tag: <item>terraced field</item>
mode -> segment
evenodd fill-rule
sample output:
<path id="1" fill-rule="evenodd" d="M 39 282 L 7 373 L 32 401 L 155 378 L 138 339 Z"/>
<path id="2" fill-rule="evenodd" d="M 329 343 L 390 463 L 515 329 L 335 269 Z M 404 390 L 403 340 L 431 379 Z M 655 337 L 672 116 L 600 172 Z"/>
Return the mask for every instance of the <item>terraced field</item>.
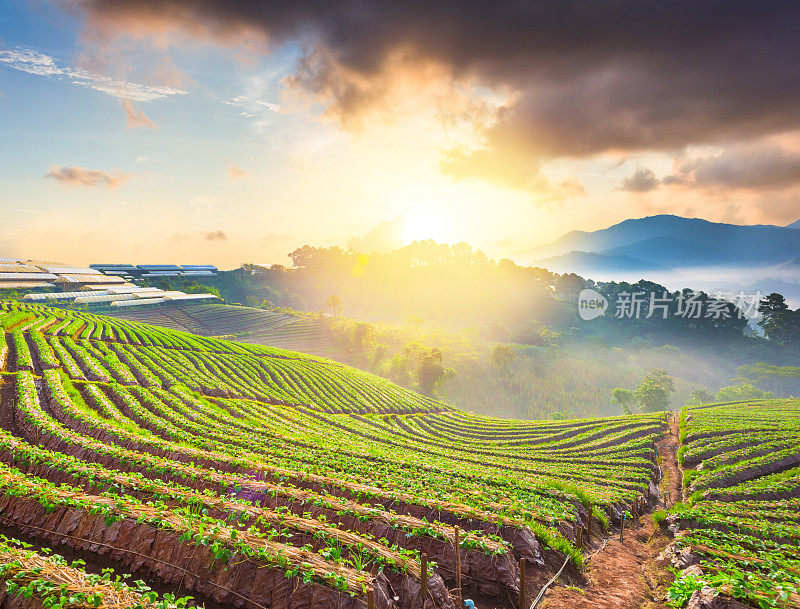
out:
<path id="1" fill-rule="evenodd" d="M 681 567 L 692 565 L 692 571 L 672 585 L 671 594 L 680 601 L 694 590 L 707 587 L 759 607 L 800 607 L 800 489 L 800 399 L 712 405 L 686 408 L 682 415 L 680 463 L 685 469 L 684 479 L 689 500 L 674 507 L 668 521 L 677 533 L 678 546 L 675 561 Z"/>
<path id="2" fill-rule="evenodd" d="M 476 594 L 498 605 L 517 606 L 523 565 L 529 594 L 568 558 L 573 573 L 584 564 L 584 543 L 619 522 L 623 513 L 640 512 L 657 497 L 656 443 L 666 433 L 666 414 L 552 422 L 517 422 L 473 416 L 401 388 L 375 376 L 320 358 L 275 348 L 211 338 L 125 320 L 5 301 L 0 305 L 2 384 L 0 403 L 0 531 L 35 547 L 31 551 L 10 540 L 0 551 L 0 565 L 8 590 L 14 591 L 14 577 L 46 606 L 174 606 L 188 593 L 199 603 L 260 609 L 356 607 L 450 609 L 461 596 Z M 87 561 L 55 572 L 37 567 L 58 546 Z M 75 602 L 61 598 L 96 578 L 99 593 L 133 599 L 114 603 L 77 596 Z M 114 564 L 143 583 L 119 582 L 102 569 Z M 159 597 L 150 588 L 175 594 Z"/>
<path id="3" fill-rule="evenodd" d="M 145 323 L 178 330 L 184 330 L 204 336 L 235 336 L 237 341 L 278 347 L 323 356 L 333 356 L 336 351 L 333 338 L 323 324 L 313 320 L 268 310 L 222 304 L 212 303 L 208 304 L 183 304 L 160 308 L 144 307 L 139 309 L 111 310 L 103 312 L 116 318 Z"/>

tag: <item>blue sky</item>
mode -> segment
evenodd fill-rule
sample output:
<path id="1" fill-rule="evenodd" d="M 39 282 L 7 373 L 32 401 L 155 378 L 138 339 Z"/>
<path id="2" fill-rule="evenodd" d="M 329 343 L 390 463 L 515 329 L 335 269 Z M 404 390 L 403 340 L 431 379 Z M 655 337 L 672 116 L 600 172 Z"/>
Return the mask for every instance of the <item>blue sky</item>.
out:
<path id="1" fill-rule="evenodd" d="M 97 90 L 91 78 L 78 85 L 72 72 L 81 68 L 81 21 L 17 1 L 0 5 L 0 41 L 5 63 L 0 63 L 0 151 L 4 162 L 0 165 L 2 229 L 9 255 L 40 256 L 35 245 L 17 234 L 27 232 L 39 236 L 38 227 L 48 228 L 44 234 L 71 231 L 101 232 L 105 215 L 111 232 L 125 233 L 127 225 L 142 242 L 138 254 L 150 259 L 145 250 L 153 246 L 148 233 L 190 242 L 191 232 L 216 231 L 226 214 L 248 214 L 252 199 L 268 193 L 270 176 L 264 176 L 265 193 L 257 192 L 246 176 L 234 182 L 230 177 L 230 168 L 242 166 L 249 175 L 267 165 L 270 175 L 287 169 L 286 151 L 300 140 L 326 136 L 327 128 L 307 129 L 308 116 L 280 115 L 265 104 L 280 104 L 280 79 L 292 61 L 292 48 L 244 65 L 212 48 L 197 48 L 173 54 L 188 87 L 166 87 L 166 95 L 148 90 L 154 84 L 135 79 L 135 73 L 156 69 L 158 60 L 144 56 L 132 76 L 112 76 L 113 81 L 128 81 L 141 86 L 142 91 L 105 92 Z M 52 165 L 85 168 L 131 175 L 115 188 L 64 186 L 44 177 Z M 129 128 L 122 102 L 129 102 L 157 127 Z M 118 255 L 108 243 L 118 239 L 112 235 L 110 239 L 98 238 L 98 246 L 108 246 L 108 253 L 93 252 L 91 259 L 115 259 Z M 64 255 L 82 255 L 80 240 L 62 236 L 68 248 Z M 49 60 L 62 73 L 51 75 L 31 74 Z M 242 210 L 236 200 L 246 196 L 249 202 Z M 159 218 L 170 223 L 167 235 Z M 52 258 L 59 250 L 48 246 Z"/>

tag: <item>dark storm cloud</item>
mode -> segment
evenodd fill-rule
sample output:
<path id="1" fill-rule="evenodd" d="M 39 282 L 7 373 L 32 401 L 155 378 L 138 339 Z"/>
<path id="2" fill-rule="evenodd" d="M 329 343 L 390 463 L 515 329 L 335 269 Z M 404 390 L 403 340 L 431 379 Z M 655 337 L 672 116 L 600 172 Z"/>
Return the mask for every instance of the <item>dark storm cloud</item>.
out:
<path id="1" fill-rule="evenodd" d="M 672 150 L 691 144 L 740 140 L 800 127 L 800 35 L 800 3 L 794 1 L 756 2 L 749 0 L 587 0 L 532 2 L 370 2 L 365 0 L 276 2 L 251 0 L 86 0 L 78 3 L 87 11 L 89 31 L 107 37 L 122 33 L 161 34 L 176 29 L 227 44 L 261 35 L 266 46 L 295 40 L 310 49 L 296 75 L 294 84 L 323 96 L 343 122 L 382 101 L 381 88 L 369 84 L 380 81 L 400 52 L 405 65 L 432 61 L 445 67 L 453 78 L 470 77 L 487 86 L 507 86 L 519 94 L 514 103 L 500 112 L 495 123 L 485 133 L 488 154 L 511 145 L 515 151 L 544 156 L 587 156 L 610 150 Z"/>

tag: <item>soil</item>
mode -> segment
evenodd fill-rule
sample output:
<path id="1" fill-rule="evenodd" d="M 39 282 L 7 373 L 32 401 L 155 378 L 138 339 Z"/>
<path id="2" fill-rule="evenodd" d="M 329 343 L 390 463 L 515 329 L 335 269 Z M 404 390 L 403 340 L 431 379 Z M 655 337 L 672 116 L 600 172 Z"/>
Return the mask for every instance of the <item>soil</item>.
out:
<path id="1" fill-rule="evenodd" d="M 557 582 L 546 592 L 543 602 L 538 606 L 545 609 L 666 609 L 667 605 L 663 602 L 665 589 L 673 579 L 664 564 L 657 562 L 658 555 L 669 543 L 670 537 L 655 525 L 649 512 L 638 519 L 633 530 L 626 528 L 621 542 L 617 532 L 606 540 L 606 544 L 590 558 L 586 576 L 589 582 L 585 587 L 569 586 Z M 682 476 L 677 461 L 677 452 L 679 445 L 678 421 L 674 417 L 670 424 L 670 432 L 660 443 L 660 463 L 664 476 L 659 491 L 669 491 L 670 505 L 681 499 Z M 654 507 L 663 509 L 663 503 Z"/>

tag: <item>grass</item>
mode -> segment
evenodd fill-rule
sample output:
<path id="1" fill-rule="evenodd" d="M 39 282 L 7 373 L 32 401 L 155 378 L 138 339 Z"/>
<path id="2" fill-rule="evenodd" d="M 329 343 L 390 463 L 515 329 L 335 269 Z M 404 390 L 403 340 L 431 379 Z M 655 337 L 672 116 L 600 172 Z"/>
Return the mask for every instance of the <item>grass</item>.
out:
<path id="1" fill-rule="evenodd" d="M 669 514 L 666 510 L 656 510 L 652 515 L 653 523 L 658 527 L 663 527 L 665 523 L 666 519 Z"/>

